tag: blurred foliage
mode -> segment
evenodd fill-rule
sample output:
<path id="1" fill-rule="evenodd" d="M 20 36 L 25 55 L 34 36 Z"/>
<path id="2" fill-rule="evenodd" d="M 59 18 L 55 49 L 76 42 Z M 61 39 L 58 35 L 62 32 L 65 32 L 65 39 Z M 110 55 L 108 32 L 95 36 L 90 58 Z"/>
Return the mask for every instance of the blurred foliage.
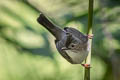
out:
<path id="1" fill-rule="evenodd" d="M 51 18 L 52 21 L 57 24 L 63 27 L 68 26 L 76 28 L 78 28 L 81 32 L 86 33 L 87 28 L 88 0 L 1 0 L 0 3 L 0 80 L 83 80 L 83 68 L 79 65 L 73 65 L 69 63 L 64 59 L 60 56 L 55 47 L 54 43 L 54 39 L 52 35 L 45 29 L 40 25 L 38 24 L 36 20 L 39 15 L 40 12 L 42 12 Z M 120 26 L 120 0 L 95 0 L 94 15 L 94 24 L 93 31 L 94 35 L 93 42 L 92 57 L 91 80 L 120 80 Z"/>

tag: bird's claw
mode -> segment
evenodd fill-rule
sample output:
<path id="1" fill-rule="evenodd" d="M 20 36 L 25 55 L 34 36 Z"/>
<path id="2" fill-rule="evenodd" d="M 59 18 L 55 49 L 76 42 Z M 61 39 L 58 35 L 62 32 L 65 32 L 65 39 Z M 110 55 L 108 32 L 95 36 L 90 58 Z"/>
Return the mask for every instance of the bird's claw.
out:
<path id="1" fill-rule="evenodd" d="M 93 38 L 93 34 L 89 34 L 87 35 L 88 39 L 92 39 Z"/>
<path id="2" fill-rule="evenodd" d="M 86 68 L 91 68 L 90 65 L 91 64 L 80 64 Z"/>

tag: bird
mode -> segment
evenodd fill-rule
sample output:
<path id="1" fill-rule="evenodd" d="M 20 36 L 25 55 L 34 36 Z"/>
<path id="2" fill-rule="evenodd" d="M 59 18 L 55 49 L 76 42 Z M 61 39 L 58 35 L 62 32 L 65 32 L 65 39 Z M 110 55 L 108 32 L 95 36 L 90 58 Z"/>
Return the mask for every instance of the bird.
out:
<path id="1" fill-rule="evenodd" d="M 89 67 L 89 64 L 82 64 L 82 63 L 86 58 L 87 57 L 90 50 L 89 41 L 88 39 L 93 37 L 92 36 L 83 34 L 83 33 L 78 30 L 74 28 L 68 27 L 64 27 L 64 29 L 63 29 L 59 26 L 55 24 L 47 17 L 43 14 L 41 13 L 39 17 L 37 18 L 37 22 L 40 24 L 50 32 L 56 39 L 54 42 L 55 42 L 56 47 L 58 51 L 61 55 L 64 58 L 69 62 L 72 64 L 81 64 L 85 67 Z"/>

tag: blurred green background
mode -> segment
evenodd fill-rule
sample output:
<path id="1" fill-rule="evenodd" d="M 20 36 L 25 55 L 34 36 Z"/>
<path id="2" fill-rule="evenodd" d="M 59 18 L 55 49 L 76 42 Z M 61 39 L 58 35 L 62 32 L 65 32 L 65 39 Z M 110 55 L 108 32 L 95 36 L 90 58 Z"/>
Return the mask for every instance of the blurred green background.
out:
<path id="1" fill-rule="evenodd" d="M 84 72 L 84 68 L 80 65 L 73 65 L 69 63 L 64 59 L 60 56 L 55 47 L 54 41 L 54 37 L 45 29 L 40 25 L 38 24 L 36 20 L 40 13 L 41 12 L 42 12 L 48 16 L 52 21 L 58 25 L 63 27 L 67 26 L 71 27 L 78 28 L 81 32 L 86 33 L 87 28 L 88 6 L 88 0 L 1 0 L 0 3 L 0 80 L 83 80 Z M 91 80 L 120 80 L 120 0 L 95 0 L 94 7 L 94 18 L 93 33 L 94 35 L 92 49 L 92 61 L 91 76 Z"/>

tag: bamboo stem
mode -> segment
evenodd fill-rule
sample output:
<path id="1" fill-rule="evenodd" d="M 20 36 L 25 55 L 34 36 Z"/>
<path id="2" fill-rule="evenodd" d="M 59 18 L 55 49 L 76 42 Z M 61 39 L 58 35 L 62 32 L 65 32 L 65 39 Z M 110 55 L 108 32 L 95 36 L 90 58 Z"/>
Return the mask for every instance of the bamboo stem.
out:
<path id="1" fill-rule="evenodd" d="M 89 0 L 88 14 L 88 24 L 87 35 L 91 35 L 92 34 L 92 30 L 93 16 L 93 6 L 94 0 Z M 87 58 L 85 61 L 85 64 L 87 64 L 91 65 L 91 49 L 92 43 L 92 39 L 89 39 L 90 46 L 90 50 Z M 85 68 L 84 79 L 85 80 L 90 80 L 90 68 Z"/>

